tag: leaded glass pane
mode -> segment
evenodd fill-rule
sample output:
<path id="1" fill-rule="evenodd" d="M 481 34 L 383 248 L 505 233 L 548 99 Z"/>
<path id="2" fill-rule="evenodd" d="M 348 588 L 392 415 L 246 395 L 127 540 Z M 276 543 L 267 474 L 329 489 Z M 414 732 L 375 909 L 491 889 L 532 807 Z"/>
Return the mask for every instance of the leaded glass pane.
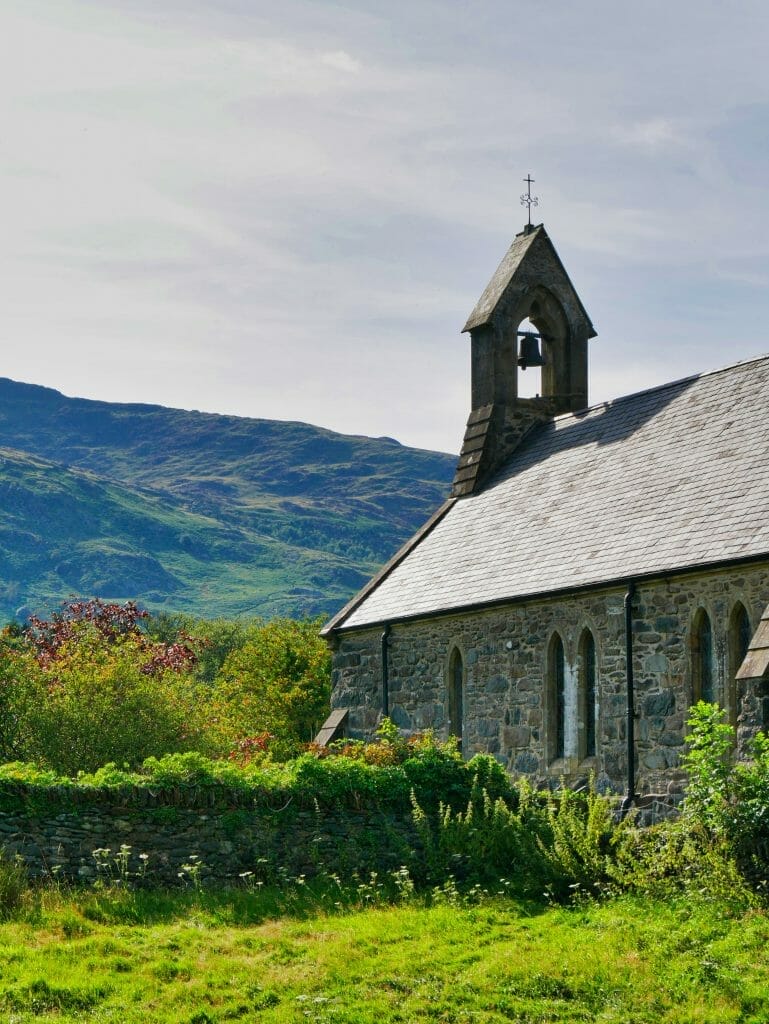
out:
<path id="1" fill-rule="evenodd" d="M 588 632 L 585 636 L 583 650 L 584 691 L 585 709 L 585 756 L 595 756 L 596 752 L 596 668 L 595 643 L 592 634 Z"/>
<path id="2" fill-rule="evenodd" d="M 707 613 L 702 612 L 698 620 L 697 641 L 697 652 L 699 664 L 699 698 L 708 703 L 716 702 L 713 649 L 711 624 Z"/>
<path id="3" fill-rule="evenodd" d="M 463 703 L 463 690 L 464 674 L 462 656 L 458 649 L 453 649 L 449 669 L 449 729 L 450 735 L 457 737 L 460 751 L 462 747 Z"/>
<path id="4" fill-rule="evenodd" d="M 556 636 L 553 645 L 553 667 L 555 702 L 555 749 L 554 753 L 556 758 L 561 758 L 565 756 L 565 681 L 564 648 L 560 637 Z"/>

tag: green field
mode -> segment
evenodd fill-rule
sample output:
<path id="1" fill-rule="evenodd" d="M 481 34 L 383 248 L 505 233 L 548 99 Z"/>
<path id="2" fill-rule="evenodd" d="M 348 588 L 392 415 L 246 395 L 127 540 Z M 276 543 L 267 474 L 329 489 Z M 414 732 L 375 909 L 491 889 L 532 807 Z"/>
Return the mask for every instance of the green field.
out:
<path id="1" fill-rule="evenodd" d="M 233 1021 L 381 1024 L 386 1021 L 500 1022 L 677 1022 L 763 1022 L 769 1019 L 769 919 L 761 911 L 734 918 L 717 906 L 623 899 L 571 908 L 520 905 L 493 893 L 470 905 L 451 891 L 423 902 L 410 897 L 400 906 L 334 908 L 331 896 L 322 910 L 313 894 L 296 887 L 279 899 L 265 892 L 165 894 L 87 891 L 78 896 L 50 890 L 20 912 L 19 918 L 0 925 L 0 1010 L 4 1021 L 22 1024 L 33 1021 L 166 1022 L 193 1024 Z"/>

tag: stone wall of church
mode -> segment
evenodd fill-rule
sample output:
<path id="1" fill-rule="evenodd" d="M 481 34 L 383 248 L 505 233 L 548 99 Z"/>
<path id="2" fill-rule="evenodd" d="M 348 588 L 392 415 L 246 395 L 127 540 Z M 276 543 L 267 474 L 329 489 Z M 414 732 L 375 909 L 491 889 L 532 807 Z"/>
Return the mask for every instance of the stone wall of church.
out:
<path id="1" fill-rule="evenodd" d="M 455 647 L 460 651 L 464 665 L 462 748 L 467 757 L 480 751 L 494 754 L 511 772 L 523 774 L 540 786 L 563 777 L 573 783 L 593 771 L 600 784 L 622 792 L 627 784 L 624 587 L 615 587 L 392 626 L 388 644 L 390 717 L 407 732 L 431 728 L 444 737 L 448 732 L 449 661 Z M 736 722 L 738 706 L 734 680 L 738 655 L 732 620 L 738 601 L 745 607 L 753 630 L 769 600 L 769 565 L 694 573 L 638 584 L 633 604 L 633 632 L 636 709 L 637 791 L 679 793 L 682 780 L 679 763 L 684 741 L 685 722 L 693 693 L 693 624 L 700 608 L 707 612 L 711 622 L 713 683 L 716 695 Z M 374 731 L 382 712 L 381 628 L 340 634 L 333 659 L 333 706 L 350 708 L 350 732 L 365 737 Z M 580 759 L 578 695 L 581 639 L 586 628 L 592 632 L 596 653 L 596 757 Z M 551 642 L 556 631 L 564 644 L 565 722 L 564 757 L 552 761 Z"/>

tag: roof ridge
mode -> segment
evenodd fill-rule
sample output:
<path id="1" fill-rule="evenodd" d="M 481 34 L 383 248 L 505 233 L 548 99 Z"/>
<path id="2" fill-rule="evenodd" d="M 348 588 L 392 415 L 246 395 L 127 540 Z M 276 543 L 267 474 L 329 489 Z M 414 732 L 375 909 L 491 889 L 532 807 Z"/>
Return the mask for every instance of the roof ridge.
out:
<path id="1" fill-rule="evenodd" d="M 712 376 L 765 360 L 769 360 L 769 352 L 761 355 L 752 357 L 727 365 L 693 374 L 668 382 L 599 402 L 580 410 L 563 413 L 552 417 L 552 421 L 562 421 L 566 419 L 580 419 L 587 413 L 603 408 L 611 407 L 619 403 L 657 392 L 675 388 L 689 382 Z"/>

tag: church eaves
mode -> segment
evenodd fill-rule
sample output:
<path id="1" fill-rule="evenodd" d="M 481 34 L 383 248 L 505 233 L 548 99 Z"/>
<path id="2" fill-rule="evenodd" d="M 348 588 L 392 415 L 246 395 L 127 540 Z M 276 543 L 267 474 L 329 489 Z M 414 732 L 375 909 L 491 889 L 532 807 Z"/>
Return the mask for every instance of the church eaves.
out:
<path id="1" fill-rule="evenodd" d="M 769 553 L 769 446 L 767 442 L 766 395 L 769 390 L 769 355 L 731 367 L 697 376 L 561 416 L 536 427 L 482 491 L 446 504 L 427 530 L 413 539 L 377 578 L 323 632 L 345 630 L 615 582 L 764 557 Z"/>

